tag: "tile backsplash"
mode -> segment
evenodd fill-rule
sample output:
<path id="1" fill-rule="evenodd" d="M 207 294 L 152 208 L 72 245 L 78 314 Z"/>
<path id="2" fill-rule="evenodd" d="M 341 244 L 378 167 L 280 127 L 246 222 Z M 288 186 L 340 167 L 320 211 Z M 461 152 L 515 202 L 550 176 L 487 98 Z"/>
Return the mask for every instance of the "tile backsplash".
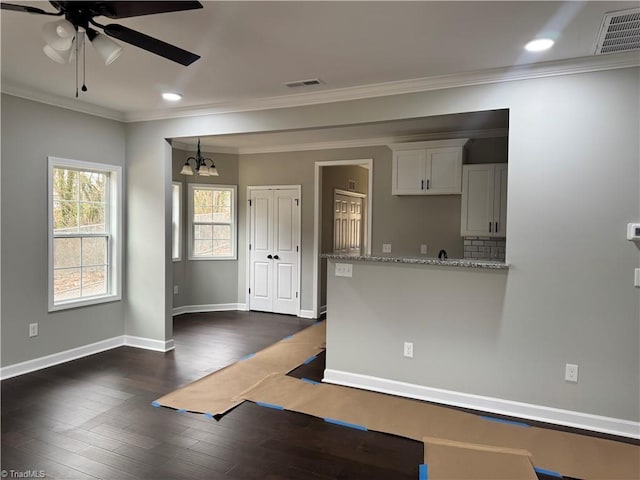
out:
<path id="1" fill-rule="evenodd" d="M 505 261 L 505 250 L 506 238 L 469 236 L 470 237 L 464 237 L 464 259 L 481 259 Z"/>

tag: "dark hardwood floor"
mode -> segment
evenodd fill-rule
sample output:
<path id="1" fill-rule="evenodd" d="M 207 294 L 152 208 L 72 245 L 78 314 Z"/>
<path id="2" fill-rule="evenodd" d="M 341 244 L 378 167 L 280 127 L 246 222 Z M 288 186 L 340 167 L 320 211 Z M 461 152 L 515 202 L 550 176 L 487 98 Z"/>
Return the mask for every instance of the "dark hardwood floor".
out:
<path id="1" fill-rule="evenodd" d="M 8 478 L 19 478 L 20 472 L 31 471 L 32 479 L 42 472 L 50 479 L 219 479 L 226 480 L 267 479 L 355 479 L 414 480 L 418 478 L 418 466 L 423 460 L 423 443 L 390 435 L 360 431 L 326 423 L 320 419 L 297 413 L 267 409 L 246 401 L 217 421 L 196 414 L 181 413 L 165 408 L 153 408 L 150 404 L 156 398 L 271 344 L 313 323 L 294 317 L 248 312 L 220 312 L 211 314 L 187 314 L 174 318 L 175 351 L 165 354 L 128 347 L 122 347 L 64 364 L 3 381 L 1 385 L 1 469 L 8 472 Z M 319 355 L 316 360 L 293 371 L 291 375 L 320 381 L 324 368 L 324 355 Z"/>

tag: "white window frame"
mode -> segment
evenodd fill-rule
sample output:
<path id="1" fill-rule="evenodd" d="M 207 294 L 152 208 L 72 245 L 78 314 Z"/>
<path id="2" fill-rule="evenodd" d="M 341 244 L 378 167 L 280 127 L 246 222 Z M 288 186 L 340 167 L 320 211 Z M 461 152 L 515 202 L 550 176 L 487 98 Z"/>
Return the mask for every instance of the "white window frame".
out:
<path id="1" fill-rule="evenodd" d="M 189 183 L 188 214 L 188 259 L 196 261 L 203 260 L 207 261 L 214 260 L 237 260 L 237 185 L 203 184 Z M 232 254 L 228 256 L 193 256 L 193 237 L 194 225 L 193 218 L 194 190 L 226 190 L 231 191 L 232 195 L 231 204 L 231 237 Z M 227 225 L 227 223 L 218 223 L 220 224 Z"/>
<path id="2" fill-rule="evenodd" d="M 172 182 L 172 257 L 172 261 L 177 262 L 182 261 L 182 235 L 183 237 L 182 228 L 182 182 Z M 177 193 L 173 190 L 177 186 Z M 173 230 L 175 224 L 177 231 Z"/>
<path id="3" fill-rule="evenodd" d="M 123 207 L 122 188 L 123 179 L 122 168 L 119 166 L 75 160 L 61 158 L 49 156 L 48 161 L 48 300 L 48 310 L 49 312 L 122 300 L 122 267 L 123 219 L 122 211 Z M 54 168 L 67 168 L 76 170 L 97 172 L 109 175 L 107 195 L 108 200 L 105 215 L 105 221 L 109 224 L 107 254 L 107 293 L 104 294 L 54 302 L 54 257 L 53 178 Z"/>

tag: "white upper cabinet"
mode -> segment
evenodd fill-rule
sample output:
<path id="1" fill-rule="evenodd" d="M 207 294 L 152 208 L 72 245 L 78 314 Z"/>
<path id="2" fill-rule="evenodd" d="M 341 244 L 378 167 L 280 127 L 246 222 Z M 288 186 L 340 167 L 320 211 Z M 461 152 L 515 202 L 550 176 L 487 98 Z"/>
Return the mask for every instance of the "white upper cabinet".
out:
<path id="1" fill-rule="evenodd" d="M 468 139 L 449 140 L 405 143 L 389 145 L 393 152 L 392 175 L 392 195 L 430 195 L 461 194 L 462 190 L 461 182 L 462 172 L 463 149 Z"/>
<path id="2" fill-rule="evenodd" d="M 462 190 L 461 228 L 461 236 L 479 236 L 506 237 L 507 170 L 507 164 L 486 164 L 464 165 L 463 169 Z"/>

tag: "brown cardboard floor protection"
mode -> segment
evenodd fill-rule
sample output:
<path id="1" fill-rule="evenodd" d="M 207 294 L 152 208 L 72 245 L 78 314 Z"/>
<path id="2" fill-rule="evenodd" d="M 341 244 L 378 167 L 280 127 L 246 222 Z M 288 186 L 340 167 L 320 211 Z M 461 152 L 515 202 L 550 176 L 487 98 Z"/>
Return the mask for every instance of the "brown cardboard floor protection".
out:
<path id="1" fill-rule="evenodd" d="M 537 480 L 530 453 L 524 450 L 513 449 L 459 442 L 431 437 L 424 437 L 424 461 L 428 469 L 427 475 L 429 480 Z"/>
<path id="2" fill-rule="evenodd" d="M 531 453 L 535 467 L 564 475 L 587 480 L 640 480 L 640 446 L 554 430 L 490 421 L 480 416 L 416 400 L 330 384 L 314 384 L 284 375 L 321 350 L 324 344 L 325 326 L 323 322 L 263 350 L 252 357 L 220 370 L 157 400 L 160 405 L 201 413 L 222 414 L 245 400 L 282 407 L 284 409 L 421 441 L 428 436 L 460 443 L 490 446 L 494 449 L 520 449 Z M 437 447 L 437 451 L 444 453 L 443 448 Z"/>
<path id="3" fill-rule="evenodd" d="M 323 351 L 326 334 L 325 321 L 309 327 L 266 348 L 245 359 L 241 360 L 166 395 L 157 400 L 158 404 L 172 408 L 214 415 L 221 415 L 244 401 L 242 394 L 270 375 L 275 374 L 285 374 L 297 367 L 310 357 Z"/>

